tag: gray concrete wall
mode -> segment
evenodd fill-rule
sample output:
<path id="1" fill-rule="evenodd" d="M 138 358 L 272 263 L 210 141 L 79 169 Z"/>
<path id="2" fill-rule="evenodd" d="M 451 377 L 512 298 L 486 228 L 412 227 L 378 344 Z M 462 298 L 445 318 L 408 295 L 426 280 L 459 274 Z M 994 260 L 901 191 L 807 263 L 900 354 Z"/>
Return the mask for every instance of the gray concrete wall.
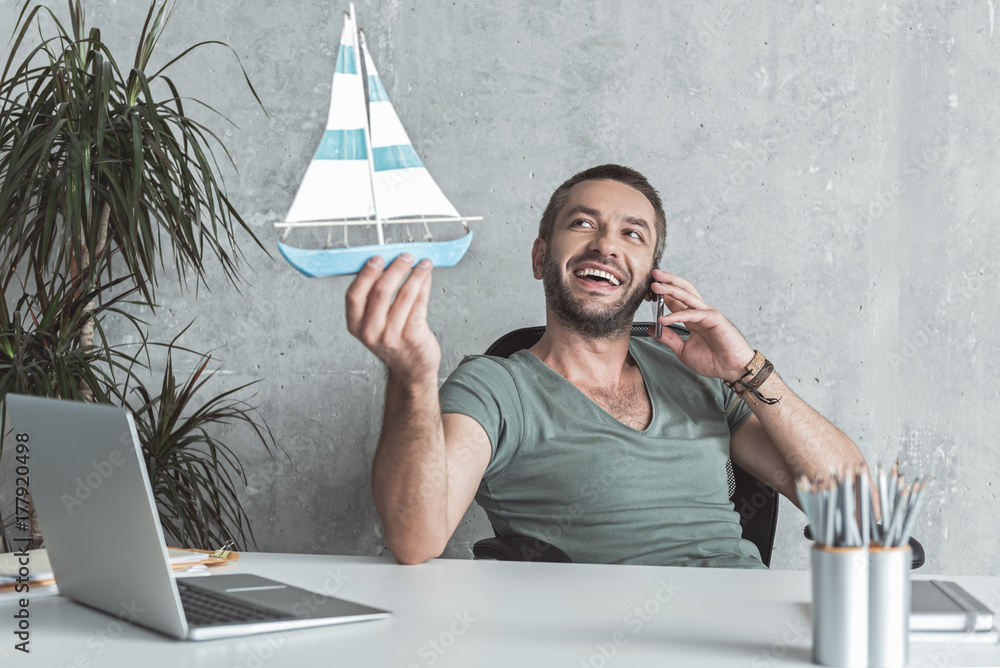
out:
<path id="1" fill-rule="evenodd" d="M 916 532 L 928 548 L 928 572 L 998 575 L 997 433 L 998 275 L 996 264 L 1000 132 L 996 123 L 998 51 L 993 0 L 957 2 L 779 1 L 478 2 L 360 0 L 356 9 L 390 96 L 427 167 L 463 214 L 484 216 L 470 252 L 457 268 L 436 271 L 429 317 L 445 353 L 441 377 L 506 330 L 543 322 L 542 287 L 531 278 L 528 253 L 538 218 L 553 187 L 580 168 L 615 160 L 641 169 L 663 193 L 670 223 L 664 267 L 688 278 L 760 348 L 797 392 L 854 438 L 871 463 L 900 457 L 906 472 L 931 476 L 930 496 Z M 256 401 L 291 460 L 271 461 L 236 431 L 229 440 L 249 466 L 246 500 L 262 550 L 376 555 L 385 549 L 370 494 L 369 467 L 380 425 L 384 377 L 383 367 L 344 330 L 343 296 L 350 279 L 308 280 L 247 244 L 249 282 L 240 295 L 212 274 L 209 292 L 179 291 L 165 278 L 153 334 L 164 341 L 195 319 L 183 342 L 224 362 L 215 389 L 259 378 Z M 196 40 L 222 39 L 238 53 L 268 112 L 257 107 L 231 54 L 215 46 L 199 50 L 170 71 L 181 90 L 214 106 L 239 127 L 205 116 L 228 145 L 239 171 L 226 170 L 230 195 L 273 255 L 276 236 L 270 225 L 284 216 L 324 126 L 343 9 L 335 3 L 252 0 L 180 1 L 160 48 L 160 62 Z M 144 3 L 90 0 L 88 17 L 128 60 L 145 11 Z M 801 512 L 784 502 L 772 566 L 802 569 L 809 565 Z M 467 558 L 472 541 L 492 533 L 480 509 L 471 509 L 445 554 Z M 0 0 L 0 34 L 10 34 L 16 2 Z"/>

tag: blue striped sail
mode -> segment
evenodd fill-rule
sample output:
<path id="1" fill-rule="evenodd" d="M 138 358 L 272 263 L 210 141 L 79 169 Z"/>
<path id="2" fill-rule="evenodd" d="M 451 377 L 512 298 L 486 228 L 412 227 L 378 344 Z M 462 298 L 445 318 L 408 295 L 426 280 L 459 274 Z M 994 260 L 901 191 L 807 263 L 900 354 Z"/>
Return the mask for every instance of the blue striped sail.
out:
<path id="1" fill-rule="evenodd" d="M 379 216 L 386 219 L 423 216 L 434 217 L 445 216 L 459 218 L 459 213 L 443 193 L 419 158 L 389 99 L 362 34 L 360 38 L 360 47 L 363 55 L 368 82 L 368 99 L 374 173 L 374 195 Z"/>
<path id="2" fill-rule="evenodd" d="M 304 176 L 285 220 L 292 223 L 338 219 L 361 219 L 373 217 L 375 213 L 368 165 L 367 128 L 367 112 L 364 100 L 364 82 L 354 38 L 356 31 L 351 15 L 346 15 L 331 90 L 331 103 L 325 131 Z"/>

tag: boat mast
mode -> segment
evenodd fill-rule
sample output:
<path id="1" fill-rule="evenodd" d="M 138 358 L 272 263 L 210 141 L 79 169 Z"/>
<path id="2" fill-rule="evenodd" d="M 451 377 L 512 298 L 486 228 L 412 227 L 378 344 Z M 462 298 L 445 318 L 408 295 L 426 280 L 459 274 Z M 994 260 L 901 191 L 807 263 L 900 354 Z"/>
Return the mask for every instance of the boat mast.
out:
<path id="1" fill-rule="evenodd" d="M 366 122 L 364 128 L 364 132 L 367 154 L 372 202 L 379 245 L 385 245 L 382 223 L 378 211 L 378 204 L 375 195 L 375 182 L 372 145 L 371 140 L 369 95 L 365 93 Z M 352 23 L 355 28 L 353 37 L 356 57 L 358 61 L 358 72 L 362 75 L 363 91 L 367 89 L 367 74 L 364 67 L 364 57 L 358 37 L 360 32 L 356 21 L 354 3 L 349 3 L 349 9 Z"/>

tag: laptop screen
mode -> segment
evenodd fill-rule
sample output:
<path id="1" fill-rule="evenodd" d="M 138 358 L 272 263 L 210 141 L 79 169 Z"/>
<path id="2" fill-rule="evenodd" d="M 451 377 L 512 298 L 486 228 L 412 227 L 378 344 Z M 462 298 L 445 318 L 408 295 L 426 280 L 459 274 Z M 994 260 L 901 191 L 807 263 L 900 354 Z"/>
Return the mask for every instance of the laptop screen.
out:
<path id="1" fill-rule="evenodd" d="M 30 467 L 30 494 L 61 595 L 129 621 L 134 621 L 176 637 L 186 637 L 187 630 L 175 582 L 172 577 L 162 532 L 132 416 L 119 407 L 7 394 L 6 401 L 9 418 L 16 433 L 26 435 Z"/>

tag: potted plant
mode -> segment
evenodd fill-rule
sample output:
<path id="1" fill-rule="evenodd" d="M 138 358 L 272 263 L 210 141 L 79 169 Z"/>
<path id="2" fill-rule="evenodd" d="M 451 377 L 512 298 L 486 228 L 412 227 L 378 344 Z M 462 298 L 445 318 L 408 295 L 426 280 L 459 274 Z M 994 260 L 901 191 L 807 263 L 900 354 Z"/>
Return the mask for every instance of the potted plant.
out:
<path id="1" fill-rule="evenodd" d="M 232 539 L 244 544 L 254 538 L 237 493 L 244 471 L 235 453 L 211 435 L 213 424 L 245 422 L 272 457 L 277 445 L 256 409 L 236 397 L 245 386 L 208 398 L 193 399 L 209 377 L 209 358 L 180 347 L 176 341 L 154 344 L 136 309 L 154 312 L 158 281 L 157 268 L 169 256 L 176 266 L 176 279 L 183 287 L 191 273 L 200 284 L 210 263 L 217 263 L 230 283 L 240 282 L 240 234 L 263 247 L 229 200 L 223 187 L 214 150 L 228 154 L 218 137 L 184 110 L 198 102 L 181 96 L 165 70 L 207 42 L 197 43 L 152 73 L 150 59 L 170 15 L 165 2 L 151 1 L 132 62 L 122 69 L 97 29 L 85 30 L 83 0 L 69 0 L 69 31 L 50 9 L 27 2 L 21 10 L 0 82 L 0 282 L 6 299 L 0 306 L 0 399 L 12 392 L 114 403 L 127 407 L 135 416 L 164 528 L 171 542 L 208 547 Z M 153 344 L 168 347 L 166 370 L 157 390 L 148 390 L 139 371 Z M 142 345 L 132 350 L 107 340 L 102 325 L 109 318 L 124 319 L 138 329 Z M 173 375 L 176 354 L 197 354 L 194 373 L 180 383 Z M 40 44 L 27 46 L 37 24 Z M 5 418 L 0 418 L 2 433 L 7 434 Z"/>

